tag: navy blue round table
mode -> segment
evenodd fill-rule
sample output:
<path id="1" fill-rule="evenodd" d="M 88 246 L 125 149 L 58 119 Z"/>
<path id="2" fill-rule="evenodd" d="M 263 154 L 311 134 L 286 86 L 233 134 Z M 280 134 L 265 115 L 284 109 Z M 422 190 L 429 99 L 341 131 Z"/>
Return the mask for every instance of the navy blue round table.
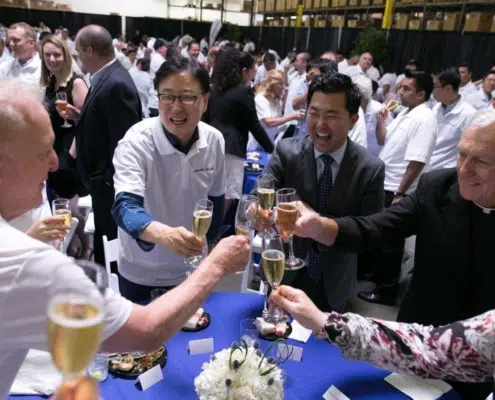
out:
<path id="1" fill-rule="evenodd" d="M 255 186 L 257 177 L 263 173 L 264 166 L 268 165 L 269 158 L 269 154 L 261 150 L 255 150 L 260 154 L 260 158 L 258 162 L 261 168 L 259 171 L 249 171 L 245 170 L 244 173 L 243 194 L 247 194 L 251 193 Z M 246 161 L 253 162 L 250 159 L 246 159 Z"/>
<path id="2" fill-rule="evenodd" d="M 212 293 L 204 303 L 205 309 L 209 311 L 212 317 L 211 325 L 205 331 L 194 333 L 180 332 L 166 343 L 168 349 L 169 361 L 163 370 L 164 380 L 142 393 L 134 384 L 134 381 L 115 378 L 111 375 L 99 386 L 103 400 L 126 399 L 161 399 L 174 400 L 197 399 L 193 383 L 194 379 L 201 371 L 201 364 L 210 359 L 210 354 L 189 356 L 187 352 L 187 344 L 191 340 L 214 337 L 215 352 L 230 346 L 232 342 L 240 338 L 240 320 L 247 318 L 254 318 L 260 314 L 263 304 L 263 298 L 256 294 L 226 293 Z M 336 348 L 324 341 L 312 337 L 304 344 L 290 340 L 289 344 L 304 347 L 302 362 L 288 361 L 282 366 L 288 377 L 285 387 L 285 400 L 321 399 L 323 394 L 331 385 L 335 386 L 351 399 L 388 400 L 409 398 L 383 380 L 389 373 L 362 362 L 352 361 L 344 359 Z M 459 396 L 452 391 L 441 397 L 441 400 L 458 400 Z M 43 398 L 36 396 L 11 396 L 10 399 L 38 399 Z M 266 348 L 270 343 L 262 341 L 261 345 Z"/>

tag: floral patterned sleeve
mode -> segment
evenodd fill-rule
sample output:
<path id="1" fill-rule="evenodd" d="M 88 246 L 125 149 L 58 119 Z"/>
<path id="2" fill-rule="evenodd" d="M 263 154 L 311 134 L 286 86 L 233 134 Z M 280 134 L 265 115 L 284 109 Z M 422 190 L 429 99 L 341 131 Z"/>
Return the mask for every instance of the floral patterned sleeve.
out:
<path id="1" fill-rule="evenodd" d="M 362 317 L 353 313 L 342 314 L 330 313 L 325 328 L 328 341 L 338 347 L 347 358 L 365 361 L 390 371 L 430 378 L 471 382 L 479 382 L 491 380 L 495 365 L 495 309 L 467 320 L 439 327 L 400 323 Z"/>

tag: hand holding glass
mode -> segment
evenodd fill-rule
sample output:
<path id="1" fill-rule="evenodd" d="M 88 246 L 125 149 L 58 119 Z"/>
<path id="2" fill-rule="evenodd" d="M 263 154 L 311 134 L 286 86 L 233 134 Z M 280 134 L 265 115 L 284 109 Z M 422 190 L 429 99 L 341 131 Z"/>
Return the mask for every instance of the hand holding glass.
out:
<path id="1" fill-rule="evenodd" d="M 276 221 L 275 223 L 279 231 L 284 242 L 289 244 L 289 256 L 286 262 L 286 270 L 297 270 L 303 268 L 305 264 L 304 261 L 294 256 L 293 243 L 293 237 L 295 230 L 298 217 L 297 196 L 296 190 L 291 188 L 285 188 L 277 191 L 276 196 L 277 204 L 276 217 Z"/>
<path id="2" fill-rule="evenodd" d="M 189 257 L 185 258 L 186 264 L 192 268 L 197 268 L 204 258 L 207 252 L 206 235 L 210 227 L 212 219 L 213 209 L 213 204 L 210 200 L 206 199 L 202 199 L 197 201 L 193 214 L 192 231 L 194 234 L 204 241 L 203 249 L 203 254 L 198 256 Z"/>
<path id="3" fill-rule="evenodd" d="M 60 126 L 64 128 L 68 128 L 72 127 L 72 125 L 68 123 L 67 119 L 65 118 L 67 105 L 68 103 L 67 94 L 64 92 L 59 92 L 56 94 L 57 102 L 57 107 L 60 111 L 61 114 L 64 115 L 64 124 Z"/>
<path id="4" fill-rule="evenodd" d="M 53 215 L 58 216 L 65 216 L 65 226 L 67 227 L 67 231 L 70 231 L 71 227 L 72 219 L 70 200 L 68 199 L 59 198 L 54 200 L 52 204 L 52 211 Z M 61 244 L 60 248 L 63 253 L 67 253 L 64 247 L 64 240 L 66 239 L 61 239 Z"/>
<path id="5" fill-rule="evenodd" d="M 257 183 L 257 192 L 259 204 L 259 210 L 258 208 L 259 217 L 264 220 L 270 218 L 270 213 L 273 207 L 275 199 L 275 181 L 272 175 L 267 174 L 263 174 L 258 178 Z M 267 234 L 267 230 L 261 235 L 263 236 Z"/>
<path id="6" fill-rule="evenodd" d="M 255 226 L 256 218 L 256 212 L 253 213 L 253 207 L 256 207 L 257 197 L 252 195 L 242 195 L 237 208 L 235 219 L 235 229 L 236 235 L 241 235 L 245 236 L 250 237 L 251 233 Z"/>

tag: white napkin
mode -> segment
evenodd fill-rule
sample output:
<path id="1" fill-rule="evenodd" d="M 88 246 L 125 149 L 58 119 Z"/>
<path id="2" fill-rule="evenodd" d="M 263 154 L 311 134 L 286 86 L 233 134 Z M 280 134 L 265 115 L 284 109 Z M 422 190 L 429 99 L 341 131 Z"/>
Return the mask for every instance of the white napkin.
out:
<path id="1" fill-rule="evenodd" d="M 328 400 L 349 400 L 351 399 L 344 394 L 338 389 L 334 386 L 333 385 L 323 394 L 323 399 Z"/>
<path id="2" fill-rule="evenodd" d="M 393 373 L 384 379 L 386 381 L 414 400 L 435 400 L 452 389 L 450 385 L 440 380 L 418 378 L 413 376 L 403 375 Z"/>
<path id="3" fill-rule="evenodd" d="M 291 324 L 292 326 L 292 332 L 289 337 L 289 339 L 295 340 L 304 343 L 306 343 L 309 339 L 312 333 L 312 331 L 304 327 L 295 320 L 293 320 Z"/>
<path id="4" fill-rule="evenodd" d="M 62 377 L 53 364 L 51 356 L 48 352 L 34 350 L 30 350 L 15 379 L 10 390 L 10 395 L 52 395 L 62 380 Z"/>

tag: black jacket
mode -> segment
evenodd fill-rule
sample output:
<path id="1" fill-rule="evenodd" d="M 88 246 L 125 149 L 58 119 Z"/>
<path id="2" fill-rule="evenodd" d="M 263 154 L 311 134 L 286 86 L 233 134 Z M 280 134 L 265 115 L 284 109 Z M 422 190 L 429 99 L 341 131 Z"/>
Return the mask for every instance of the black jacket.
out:
<path id="1" fill-rule="evenodd" d="M 256 111 L 254 96 L 252 89 L 241 84 L 228 90 L 224 93 L 213 88 L 211 93 L 207 112 L 203 115 L 203 121 L 218 129 L 223 135 L 225 139 L 225 152 L 245 159 L 248 140 L 248 133 L 251 132 L 255 138 L 265 151 L 271 153 L 274 148 L 273 144 L 260 123 Z"/>

